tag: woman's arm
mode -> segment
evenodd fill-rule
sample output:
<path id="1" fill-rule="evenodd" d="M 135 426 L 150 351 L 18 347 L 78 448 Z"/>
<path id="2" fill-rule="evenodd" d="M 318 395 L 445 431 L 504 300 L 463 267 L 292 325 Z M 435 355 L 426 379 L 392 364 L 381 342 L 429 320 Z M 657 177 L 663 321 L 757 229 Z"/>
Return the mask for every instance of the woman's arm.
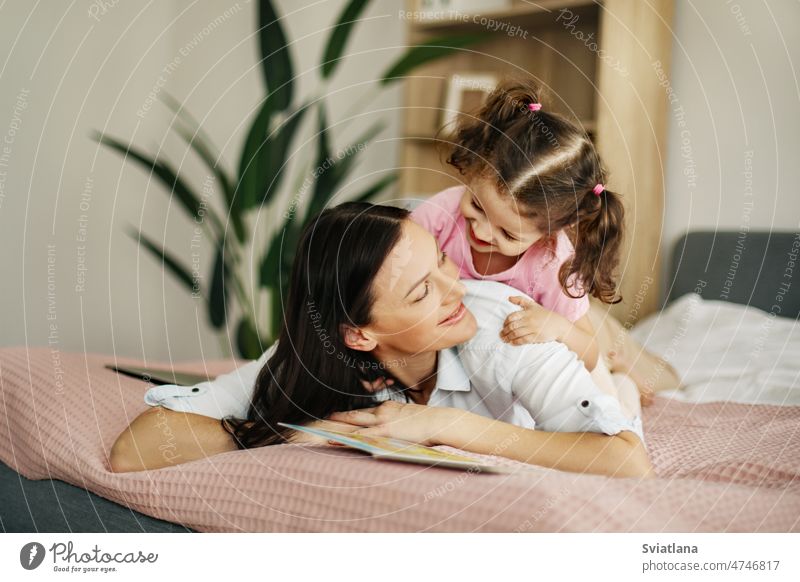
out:
<path id="1" fill-rule="evenodd" d="M 160 407 L 153 407 L 140 414 L 117 439 L 112 448 L 109 459 L 112 472 L 127 472 L 158 469 L 200 459 L 217 454 L 237 450 L 233 437 L 223 429 L 219 419 L 191 413 L 179 412 Z M 289 437 L 290 443 L 317 444 L 327 444 L 327 440 L 307 433 L 295 432 Z M 348 432 L 356 430 L 352 425 L 321 420 L 306 424 L 318 428 Z"/>
<path id="2" fill-rule="evenodd" d="M 475 453 L 497 455 L 523 462 L 571 472 L 600 474 L 616 477 L 632 477 L 651 478 L 656 476 L 642 442 L 633 432 L 624 431 L 612 436 L 595 433 L 558 433 L 527 429 L 458 409 L 417 405 L 388 401 L 377 407 L 333 414 L 328 419 L 363 427 L 355 433 L 398 438 L 426 445 L 447 445 Z"/>
<path id="3" fill-rule="evenodd" d="M 218 419 L 192 413 L 178 412 L 160 407 L 152 407 L 141 414 L 118 437 L 111 450 L 109 460 L 112 472 L 126 472 L 157 469 L 204 458 L 212 455 L 237 449 L 233 439 L 222 427 Z"/>
<path id="4" fill-rule="evenodd" d="M 572 433 L 550 432 L 529 429 L 470 413 L 464 417 L 464 411 L 449 408 L 451 417 L 457 419 L 451 422 L 443 443 L 461 449 L 482 454 L 493 454 L 519 461 L 571 472 L 600 474 L 615 477 L 636 477 L 653 478 L 655 474 L 643 444 L 635 433 L 626 430 L 612 436 L 598 433 Z"/>

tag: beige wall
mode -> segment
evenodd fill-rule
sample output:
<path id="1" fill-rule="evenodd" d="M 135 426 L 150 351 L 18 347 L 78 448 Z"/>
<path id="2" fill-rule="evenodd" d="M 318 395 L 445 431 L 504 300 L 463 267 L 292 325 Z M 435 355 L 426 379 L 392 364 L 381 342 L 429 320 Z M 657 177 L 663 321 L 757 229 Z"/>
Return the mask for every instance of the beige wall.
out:
<path id="1" fill-rule="evenodd" d="M 705 2 L 678 0 L 675 7 L 672 85 L 677 101 L 671 104 L 670 132 L 667 159 L 666 207 L 662 240 L 668 257 L 676 240 L 688 230 L 800 230 L 800 90 L 797 67 L 800 61 L 800 4 L 793 0 L 758 2 L 717 0 Z"/>
<path id="2" fill-rule="evenodd" d="M 144 3 L 78 0 L 69 10 L 66 3 L 33 4 L 23 0 L 10 0 L 0 9 L 0 139 L 12 142 L 0 144 L 0 174 L 0 227 L 3 241 L 0 322 L 3 345 L 47 345 L 65 351 L 88 351 L 165 360 L 221 356 L 229 349 L 207 327 L 204 307 L 168 276 L 122 231 L 130 222 L 188 257 L 193 225 L 155 183 L 149 185 L 147 174 L 89 140 L 90 130 L 101 129 L 154 151 L 161 149 L 200 189 L 208 173 L 167 128 L 170 117 L 158 102 L 148 108 L 148 94 L 163 81 L 166 90 L 185 101 L 221 149 L 229 168 L 235 168 L 249 115 L 263 94 L 255 28 L 255 3 L 245 1 Z M 340 117 L 361 90 L 357 84 L 373 78 L 400 49 L 373 49 L 401 45 L 405 34 L 393 1 L 374 2 L 349 49 L 368 53 L 345 63 L 330 90 L 345 89 L 330 100 L 332 120 Z M 275 3 L 285 16 L 290 38 L 301 39 L 292 47 L 300 91 L 318 89 L 316 66 L 326 34 L 345 2 L 282 1 Z M 396 148 L 391 140 L 367 150 L 355 178 L 394 165 Z M 386 136 L 396 135 L 399 90 L 394 88 L 371 106 L 376 109 L 388 107 Z M 378 115 L 355 121 L 340 146 L 348 141 Z M 208 277 L 210 247 L 201 247 L 201 272 Z M 85 260 L 84 289 L 75 290 L 82 256 Z M 260 233 L 265 238 L 273 221 L 259 220 Z"/>
<path id="3" fill-rule="evenodd" d="M 101 352 L 152 359 L 218 357 L 228 350 L 207 327 L 204 305 L 194 301 L 122 232 L 125 224 L 134 223 L 175 250 L 188 254 L 193 225 L 143 173 L 87 138 L 92 129 L 102 129 L 156 152 L 160 148 L 201 188 L 207 172 L 168 129 L 169 115 L 158 103 L 139 116 L 166 65 L 182 59 L 166 77 L 165 89 L 185 100 L 221 149 L 230 169 L 238 156 L 248 116 L 263 94 L 254 29 L 255 5 L 247 1 L 134 3 L 84 0 L 68 5 L 10 0 L 0 10 L 0 228 L 3 244 L 0 277 L 2 345 L 49 345 L 60 350 Z M 684 116 L 671 112 L 667 165 L 667 194 L 662 236 L 665 251 L 688 229 L 792 229 L 800 227 L 800 163 L 800 97 L 795 64 L 800 61 L 799 8 L 792 0 L 765 3 L 676 0 L 675 37 L 671 82 Z M 398 51 L 404 39 L 404 22 L 397 20 L 397 3 L 391 0 L 374 1 L 350 49 L 366 53 L 345 63 L 331 90 L 331 119 L 339 119 L 364 89 L 359 83 L 372 79 Z M 345 2 L 282 1 L 278 2 L 292 39 L 300 39 L 293 48 L 300 91 L 318 89 L 316 67 L 327 27 Z M 396 165 L 397 151 L 399 89 L 392 89 L 370 107 L 390 110 L 356 121 L 338 145 L 342 146 L 380 114 L 390 123 L 381 141 L 366 152 L 356 178 Z M 85 288 L 76 292 L 80 253 L 85 252 Z M 267 217 L 259 222 L 259 236 L 266 238 L 274 223 Z M 202 247 L 202 272 L 207 275 L 209 248 Z M 680 150 L 687 136 L 689 149 Z M 744 171 L 753 172 L 748 184 Z"/>

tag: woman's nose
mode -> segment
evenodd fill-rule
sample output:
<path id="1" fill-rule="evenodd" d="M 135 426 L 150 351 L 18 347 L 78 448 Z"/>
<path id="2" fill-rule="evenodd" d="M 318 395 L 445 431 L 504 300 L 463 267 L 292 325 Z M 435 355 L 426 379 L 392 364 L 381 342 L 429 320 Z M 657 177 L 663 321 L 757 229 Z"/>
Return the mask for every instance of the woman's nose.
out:
<path id="1" fill-rule="evenodd" d="M 457 276 L 453 277 L 446 276 L 442 282 L 443 287 L 444 286 L 442 295 L 443 299 L 443 303 L 447 303 L 460 302 L 466 293 L 466 287 Z"/>

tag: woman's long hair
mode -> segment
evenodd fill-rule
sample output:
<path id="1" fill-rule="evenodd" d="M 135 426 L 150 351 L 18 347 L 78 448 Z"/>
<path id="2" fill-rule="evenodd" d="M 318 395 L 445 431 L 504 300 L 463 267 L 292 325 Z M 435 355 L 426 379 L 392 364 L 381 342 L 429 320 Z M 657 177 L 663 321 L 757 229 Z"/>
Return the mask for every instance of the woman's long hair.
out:
<path id="1" fill-rule="evenodd" d="M 309 222 L 301 238 L 293 266 L 277 348 L 258 375 L 247 419 L 224 418 L 222 427 L 231 434 L 240 449 L 284 443 L 290 430 L 276 424 L 282 422 L 301 424 L 325 418 L 334 412 L 372 406 L 376 401 L 363 385 L 361 380 L 373 380 L 379 376 L 392 377 L 369 353 L 347 348 L 341 334 L 343 325 L 357 327 L 369 324 L 374 301 L 373 282 L 379 270 L 401 236 L 402 222 L 410 215 L 406 209 L 365 203 L 345 203 L 323 211 Z M 395 378 L 395 388 L 402 390 L 402 384 Z"/>

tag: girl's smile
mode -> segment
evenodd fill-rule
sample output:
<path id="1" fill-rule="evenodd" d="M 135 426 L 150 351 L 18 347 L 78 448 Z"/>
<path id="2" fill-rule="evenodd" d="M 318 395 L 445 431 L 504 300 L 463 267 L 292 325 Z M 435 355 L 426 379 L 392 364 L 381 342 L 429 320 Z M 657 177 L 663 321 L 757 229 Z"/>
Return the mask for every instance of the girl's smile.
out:
<path id="1" fill-rule="evenodd" d="M 478 238 L 475 234 L 470 224 L 468 224 L 468 230 L 469 236 L 472 242 L 482 249 L 494 246 L 492 244 L 484 241 Z"/>

